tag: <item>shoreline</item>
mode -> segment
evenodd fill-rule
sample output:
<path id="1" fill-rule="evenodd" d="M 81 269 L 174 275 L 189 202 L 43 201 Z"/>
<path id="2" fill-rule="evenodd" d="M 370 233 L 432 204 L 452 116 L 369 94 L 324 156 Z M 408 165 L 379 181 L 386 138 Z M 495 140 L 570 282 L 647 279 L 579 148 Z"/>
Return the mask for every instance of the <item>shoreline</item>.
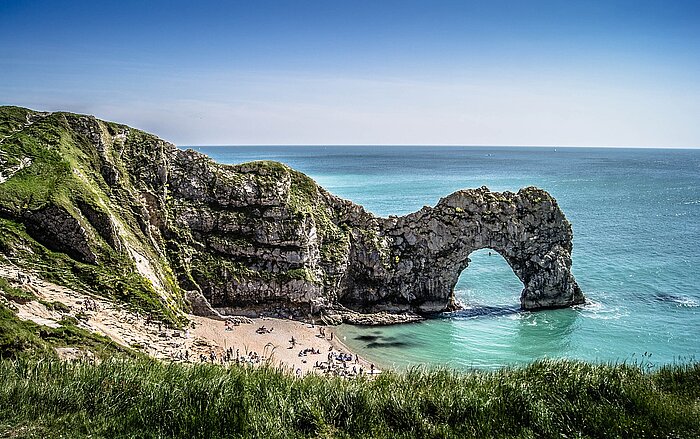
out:
<path id="1" fill-rule="evenodd" d="M 360 363 L 370 367 L 370 370 L 372 370 L 371 366 L 374 366 L 373 370 L 374 370 L 376 374 L 382 373 L 382 371 L 390 369 L 379 364 L 375 361 L 371 361 L 365 357 L 362 356 L 345 344 L 340 338 L 337 331 L 334 330 L 338 327 L 332 327 L 333 329 L 334 337 L 331 343 L 337 350 L 341 351 L 345 351 L 350 353 L 358 357 Z"/>

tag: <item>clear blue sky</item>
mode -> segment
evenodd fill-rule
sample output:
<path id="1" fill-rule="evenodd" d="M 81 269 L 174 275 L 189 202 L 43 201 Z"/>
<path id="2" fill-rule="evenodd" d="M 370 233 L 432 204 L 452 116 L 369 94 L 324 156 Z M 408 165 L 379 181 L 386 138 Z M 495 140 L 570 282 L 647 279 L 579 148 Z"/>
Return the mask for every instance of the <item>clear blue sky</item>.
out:
<path id="1" fill-rule="evenodd" d="M 89 113 L 151 131 L 178 144 L 416 144 L 700 147 L 700 1 L 372 1 L 144 1 L 40 1 L 0 0 L 0 103 L 26 106 L 41 110 L 64 110 Z"/>

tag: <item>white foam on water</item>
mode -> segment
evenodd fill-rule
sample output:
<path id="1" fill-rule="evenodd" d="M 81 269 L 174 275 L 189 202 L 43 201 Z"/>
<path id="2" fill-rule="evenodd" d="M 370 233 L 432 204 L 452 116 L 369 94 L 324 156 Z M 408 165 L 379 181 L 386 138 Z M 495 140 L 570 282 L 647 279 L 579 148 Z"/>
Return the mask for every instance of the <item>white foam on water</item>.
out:
<path id="1" fill-rule="evenodd" d="M 592 319 L 599 320 L 617 320 L 629 314 L 629 312 L 624 312 L 618 307 L 609 307 L 601 302 L 590 301 L 585 304 L 575 307 L 581 312 L 581 316 Z"/>
<path id="2" fill-rule="evenodd" d="M 673 299 L 672 302 L 676 303 L 678 306 L 683 307 L 693 308 L 698 307 L 700 306 L 700 304 L 697 300 L 687 297 L 678 297 L 680 298 Z"/>

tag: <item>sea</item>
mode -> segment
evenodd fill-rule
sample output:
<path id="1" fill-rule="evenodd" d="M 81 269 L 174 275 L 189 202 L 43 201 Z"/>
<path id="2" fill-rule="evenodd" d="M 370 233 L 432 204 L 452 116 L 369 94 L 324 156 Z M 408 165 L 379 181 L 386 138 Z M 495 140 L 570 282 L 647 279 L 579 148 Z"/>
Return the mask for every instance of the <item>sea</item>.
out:
<path id="1" fill-rule="evenodd" d="M 462 272 L 454 293 L 465 309 L 419 323 L 381 327 L 339 326 L 337 334 L 349 348 L 381 367 L 399 369 L 416 366 L 491 369 L 528 363 L 538 359 L 577 359 L 595 362 L 640 364 L 649 368 L 700 360 L 700 150 L 539 147 L 345 146 L 192 146 L 219 162 L 232 164 L 256 160 L 277 160 L 305 173 L 329 191 L 361 205 L 378 216 L 403 215 L 437 203 L 439 199 L 459 189 L 486 186 L 494 191 L 514 191 L 527 186 L 541 187 L 553 195 L 572 224 L 574 233 L 572 270 L 587 299 L 587 304 L 573 308 L 532 312 L 519 310 L 519 298 L 523 285 L 498 253 L 484 249 L 473 252 L 470 265 Z"/>

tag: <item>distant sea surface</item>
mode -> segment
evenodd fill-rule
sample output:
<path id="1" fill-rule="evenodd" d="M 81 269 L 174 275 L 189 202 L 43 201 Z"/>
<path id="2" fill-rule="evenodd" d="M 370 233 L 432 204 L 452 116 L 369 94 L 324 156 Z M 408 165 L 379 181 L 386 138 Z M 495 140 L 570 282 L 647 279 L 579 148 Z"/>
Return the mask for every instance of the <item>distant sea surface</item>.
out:
<path id="1" fill-rule="evenodd" d="M 470 266 L 464 270 L 454 292 L 465 310 L 423 323 L 371 328 L 344 325 L 337 329 L 346 345 L 380 366 L 400 368 L 419 364 L 444 365 L 454 368 L 489 368 L 526 363 L 541 358 L 569 358 L 603 362 L 642 361 L 656 366 L 691 359 L 700 360 L 700 150 L 569 148 L 333 146 L 301 146 L 237 147 L 193 147 L 222 163 L 237 163 L 255 160 L 278 160 L 309 175 L 332 193 L 353 201 L 380 216 L 408 214 L 459 189 L 486 186 L 495 191 L 515 191 L 531 184 L 551 192 L 574 227 L 573 272 L 590 303 L 578 308 L 524 313 L 517 308 L 522 285 L 501 256 L 485 249 L 472 253 Z"/>

